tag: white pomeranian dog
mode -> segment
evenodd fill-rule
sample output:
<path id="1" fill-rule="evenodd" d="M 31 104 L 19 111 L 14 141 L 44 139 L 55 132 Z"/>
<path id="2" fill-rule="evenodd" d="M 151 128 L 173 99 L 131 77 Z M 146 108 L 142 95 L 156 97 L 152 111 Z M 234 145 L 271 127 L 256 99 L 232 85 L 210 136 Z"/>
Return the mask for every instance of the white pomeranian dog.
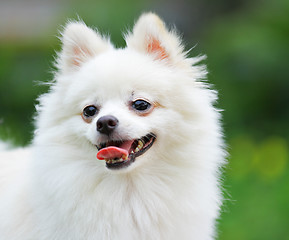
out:
<path id="1" fill-rule="evenodd" d="M 36 127 L 35 136 L 30 148 L 1 151 L 0 160 L 0 240 L 6 240 L 207 240 L 216 238 L 215 222 L 218 217 L 222 199 L 219 179 L 225 156 L 220 123 L 220 112 L 213 107 L 216 97 L 216 92 L 209 89 L 203 81 L 206 77 L 206 67 L 196 64 L 204 58 L 188 58 L 179 38 L 175 31 L 170 31 L 156 15 L 149 13 L 141 16 L 134 26 L 133 31 L 125 36 L 127 47 L 123 49 L 115 49 L 110 41 L 81 22 L 69 22 L 62 35 L 62 48 L 57 61 L 58 71 L 48 93 L 41 96 L 37 108 Z"/>

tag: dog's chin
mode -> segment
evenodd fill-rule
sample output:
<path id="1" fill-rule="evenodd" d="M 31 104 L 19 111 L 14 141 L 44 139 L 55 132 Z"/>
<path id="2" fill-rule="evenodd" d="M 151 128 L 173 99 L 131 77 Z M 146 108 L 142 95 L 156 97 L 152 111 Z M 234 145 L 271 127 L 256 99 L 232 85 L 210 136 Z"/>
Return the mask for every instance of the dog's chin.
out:
<path id="1" fill-rule="evenodd" d="M 156 134 L 150 133 L 138 139 L 125 139 L 119 140 L 109 139 L 106 141 L 96 145 L 98 151 L 97 158 L 100 160 L 105 160 L 107 169 L 116 171 L 132 169 L 132 164 L 133 166 L 139 157 L 145 155 L 153 145 L 156 139 Z"/>

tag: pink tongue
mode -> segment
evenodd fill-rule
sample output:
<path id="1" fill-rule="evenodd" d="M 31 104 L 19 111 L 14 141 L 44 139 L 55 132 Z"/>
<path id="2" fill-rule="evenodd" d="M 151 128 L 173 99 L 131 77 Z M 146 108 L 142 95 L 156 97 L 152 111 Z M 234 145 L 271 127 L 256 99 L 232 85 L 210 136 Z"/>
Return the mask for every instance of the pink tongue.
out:
<path id="1" fill-rule="evenodd" d="M 100 160 L 118 159 L 123 157 L 122 156 L 128 157 L 128 151 L 125 149 L 124 149 L 117 147 L 113 146 L 109 146 L 109 147 L 104 148 L 100 150 L 97 154 L 97 158 Z"/>
<path id="2" fill-rule="evenodd" d="M 135 140 L 126 140 L 128 141 L 124 141 L 119 147 L 113 146 L 109 146 L 100 150 L 99 151 L 97 154 L 97 158 L 100 160 L 108 160 L 119 159 L 123 157 L 125 159 L 128 157 L 129 153 L 129 151 L 134 141 Z"/>

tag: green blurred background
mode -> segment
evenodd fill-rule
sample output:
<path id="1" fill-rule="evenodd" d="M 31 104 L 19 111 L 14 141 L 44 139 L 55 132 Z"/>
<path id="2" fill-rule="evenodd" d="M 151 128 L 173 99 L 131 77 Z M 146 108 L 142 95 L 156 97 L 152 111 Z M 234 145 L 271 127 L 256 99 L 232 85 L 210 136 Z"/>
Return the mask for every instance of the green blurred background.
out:
<path id="1" fill-rule="evenodd" d="M 64 0 L 39 1 L 33 0 L 1 0 L 0 5 L 0 135 L 2 139 L 11 141 L 17 145 L 27 145 L 31 141 L 33 130 L 32 118 L 35 111 L 34 106 L 36 97 L 47 90 L 47 86 L 38 84 L 52 79 L 53 63 L 55 52 L 61 48 L 57 38 L 58 32 L 68 19 L 82 18 L 88 25 L 97 27 L 103 33 L 110 34 L 112 40 L 119 48 L 125 45 L 121 32 L 131 28 L 135 19 L 144 11 L 155 11 L 170 25 L 175 25 L 182 34 L 187 48 L 194 47 L 190 54 L 194 56 L 205 53 L 208 57 L 206 61 L 209 71 L 209 80 L 219 92 L 218 108 L 224 109 L 223 125 L 230 155 L 229 162 L 224 175 L 225 201 L 218 228 L 220 240 L 282 240 L 289 239 L 289 176 L 288 155 L 289 125 L 289 0 L 214 0 L 167 0 L 156 1 L 150 0 L 93 0 L 72 1 Z"/>

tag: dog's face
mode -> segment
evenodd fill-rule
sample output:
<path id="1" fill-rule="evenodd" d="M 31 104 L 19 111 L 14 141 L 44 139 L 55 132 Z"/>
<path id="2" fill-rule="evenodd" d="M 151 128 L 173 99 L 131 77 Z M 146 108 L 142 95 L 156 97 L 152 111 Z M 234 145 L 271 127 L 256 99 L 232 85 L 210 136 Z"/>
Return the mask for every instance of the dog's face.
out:
<path id="1" fill-rule="evenodd" d="M 196 79 L 202 77 L 204 73 L 197 67 L 191 68 L 191 59 L 186 59 L 177 36 L 167 30 L 159 18 L 152 14 L 148 14 L 141 17 L 131 34 L 126 37 L 128 48 L 115 50 L 107 40 L 101 37 L 82 23 L 69 23 L 63 35 L 63 48 L 58 62 L 60 71 L 57 76 L 57 81 L 52 90 L 54 97 L 50 115 L 50 125 L 61 125 L 63 130 L 62 141 L 65 137 L 71 141 L 79 141 L 89 146 L 90 152 L 94 152 L 97 158 L 103 162 L 107 169 L 128 171 L 148 161 L 157 161 L 170 152 L 179 145 L 185 145 L 187 135 L 192 133 L 192 129 L 198 127 L 191 125 L 190 117 L 194 114 L 197 119 L 197 108 L 193 110 L 191 104 L 194 93 L 196 82 L 192 80 L 192 76 Z"/>
<path id="2" fill-rule="evenodd" d="M 143 56 L 127 49 L 103 53 L 85 64 L 73 75 L 67 76 L 62 80 L 70 82 L 66 87 L 67 95 L 66 104 L 73 107 L 78 107 L 75 111 L 76 116 L 74 124 L 78 125 L 74 130 L 78 136 L 83 135 L 88 141 L 97 153 L 98 160 L 105 160 L 106 167 L 111 170 L 130 170 L 137 166 L 147 159 L 151 159 L 155 157 L 165 138 L 170 138 L 182 120 L 175 103 L 173 94 L 178 91 L 175 84 L 177 75 L 172 73 L 170 69 L 164 64 L 155 62 L 147 56 Z"/>

